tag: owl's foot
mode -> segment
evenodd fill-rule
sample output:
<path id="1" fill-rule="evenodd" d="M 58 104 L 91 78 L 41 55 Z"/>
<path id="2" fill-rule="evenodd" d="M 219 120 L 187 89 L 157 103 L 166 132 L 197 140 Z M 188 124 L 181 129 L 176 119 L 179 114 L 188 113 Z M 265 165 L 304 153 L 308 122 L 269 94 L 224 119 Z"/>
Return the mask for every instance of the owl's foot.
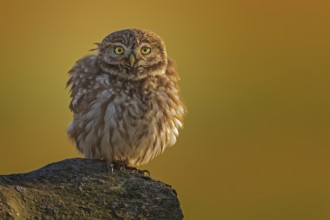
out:
<path id="1" fill-rule="evenodd" d="M 149 176 L 150 178 L 150 172 L 147 170 L 142 170 L 135 168 L 135 172 L 136 172 L 141 175 L 145 176 Z"/>
<path id="2" fill-rule="evenodd" d="M 113 171 L 113 167 L 114 167 L 120 170 L 129 170 L 135 173 L 137 173 L 141 175 L 145 175 L 150 176 L 150 172 L 147 170 L 142 170 L 138 169 L 135 167 L 129 166 L 127 162 L 125 161 L 117 161 L 112 163 L 112 173 Z"/>

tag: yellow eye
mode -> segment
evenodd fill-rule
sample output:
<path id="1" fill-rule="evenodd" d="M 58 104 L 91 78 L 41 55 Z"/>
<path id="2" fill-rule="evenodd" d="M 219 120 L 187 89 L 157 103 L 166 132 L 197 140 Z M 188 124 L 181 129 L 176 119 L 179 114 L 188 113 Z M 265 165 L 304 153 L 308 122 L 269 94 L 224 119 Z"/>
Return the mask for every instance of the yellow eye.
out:
<path id="1" fill-rule="evenodd" d="M 141 48 L 141 52 L 143 55 L 147 55 L 151 53 L 151 48 L 147 47 L 143 47 Z"/>
<path id="2" fill-rule="evenodd" d="M 114 52 L 116 55 L 120 55 L 124 53 L 124 51 L 123 47 L 119 46 L 118 46 L 114 48 Z"/>

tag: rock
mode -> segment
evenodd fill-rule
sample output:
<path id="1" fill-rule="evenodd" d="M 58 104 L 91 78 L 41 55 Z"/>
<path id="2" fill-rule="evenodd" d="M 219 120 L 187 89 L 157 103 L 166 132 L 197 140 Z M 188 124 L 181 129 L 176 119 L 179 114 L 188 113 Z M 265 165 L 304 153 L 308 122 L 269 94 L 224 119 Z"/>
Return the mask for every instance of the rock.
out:
<path id="1" fill-rule="evenodd" d="M 110 166 L 103 161 L 97 160 L 74 158 L 50 164 L 38 170 L 29 173 L 8 175 L 0 175 L 0 219 L 116 219 L 155 219 L 159 220 L 166 219 L 183 219 L 182 211 L 175 190 L 168 185 L 154 180 L 149 177 L 130 170 L 123 170 L 116 168 L 112 171 Z"/>

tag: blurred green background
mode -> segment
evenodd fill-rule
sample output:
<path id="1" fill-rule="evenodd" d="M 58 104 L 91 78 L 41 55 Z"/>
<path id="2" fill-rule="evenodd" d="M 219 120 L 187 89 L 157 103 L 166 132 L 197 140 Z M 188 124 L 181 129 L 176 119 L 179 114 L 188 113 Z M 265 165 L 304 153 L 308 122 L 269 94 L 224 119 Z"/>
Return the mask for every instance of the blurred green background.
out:
<path id="1" fill-rule="evenodd" d="M 66 128 L 73 116 L 68 108 L 69 100 L 65 84 L 68 77 L 67 73 L 76 60 L 85 55 L 94 47 L 92 43 L 101 41 L 104 36 L 115 30 L 133 27 L 151 29 L 163 37 L 167 45 L 169 55 L 177 61 L 177 68 L 181 76 L 180 86 L 189 111 L 177 145 L 167 150 L 163 156 L 152 161 L 144 168 L 150 170 L 152 176 L 172 185 L 178 192 L 186 219 L 198 219 L 255 220 L 330 219 L 330 99 L 330 2 L 325 0 L 305 1 L 220 1 L 153 1 L 149 0 L 133 1 L 98 0 L 94 1 L 20 1 L 1 1 L 0 14 L 1 31 L 0 40 L 0 174 L 6 174 L 31 171 L 52 162 L 79 155 L 66 136 Z"/>

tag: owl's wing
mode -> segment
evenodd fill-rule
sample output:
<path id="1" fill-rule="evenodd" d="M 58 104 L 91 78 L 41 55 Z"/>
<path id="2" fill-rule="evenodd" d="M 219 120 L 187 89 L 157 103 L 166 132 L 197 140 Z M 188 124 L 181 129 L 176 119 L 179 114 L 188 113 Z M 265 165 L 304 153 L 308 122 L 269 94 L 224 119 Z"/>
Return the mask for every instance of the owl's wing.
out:
<path id="1" fill-rule="evenodd" d="M 99 70 L 97 63 L 97 55 L 89 55 L 77 61 L 69 72 L 70 77 L 67 83 L 67 87 L 70 87 L 70 93 L 71 101 L 69 107 L 74 113 L 77 113 L 83 111 L 83 109 L 87 107 L 86 105 L 90 102 L 89 97 L 87 93 L 88 89 L 91 85 L 93 79 L 97 74 Z"/>
<path id="2" fill-rule="evenodd" d="M 187 111 L 187 109 L 182 100 L 182 98 L 179 92 L 180 90 L 179 85 L 178 87 L 178 82 L 180 79 L 179 75 L 178 74 L 175 69 L 175 63 L 172 59 L 168 58 L 168 63 L 166 71 L 166 74 L 172 82 L 174 82 L 173 86 L 176 87 L 172 90 L 172 94 L 168 94 L 169 96 L 172 100 L 177 106 L 176 116 L 181 122 L 183 119 L 183 117 Z M 178 98 L 179 96 L 179 99 L 177 99 L 171 95 L 174 93 Z M 182 124 L 179 126 L 177 127 L 182 127 Z"/>
<path id="3" fill-rule="evenodd" d="M 180 78 L 175 69 L 175 62 L 170 58 L 168 58 L 168 63 L 166 71 L 166 75 L 174 82 L 177 83 L 178 80 L 180 80 Z"/>

